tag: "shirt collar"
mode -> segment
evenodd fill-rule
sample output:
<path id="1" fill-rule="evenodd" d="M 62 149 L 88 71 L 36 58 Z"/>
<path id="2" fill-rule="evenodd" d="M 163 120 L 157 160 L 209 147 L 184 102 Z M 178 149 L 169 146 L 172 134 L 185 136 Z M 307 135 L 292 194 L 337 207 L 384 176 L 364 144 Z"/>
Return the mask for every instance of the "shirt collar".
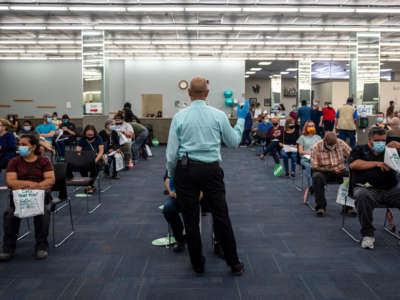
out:
<path id="1" fill-rule="evenodd" d="M 191 102 L 191 106 L 204 106 L 206 105 L 205 100 L 201 100 L 200 99 L 196 100 L 192 100 Z"/>

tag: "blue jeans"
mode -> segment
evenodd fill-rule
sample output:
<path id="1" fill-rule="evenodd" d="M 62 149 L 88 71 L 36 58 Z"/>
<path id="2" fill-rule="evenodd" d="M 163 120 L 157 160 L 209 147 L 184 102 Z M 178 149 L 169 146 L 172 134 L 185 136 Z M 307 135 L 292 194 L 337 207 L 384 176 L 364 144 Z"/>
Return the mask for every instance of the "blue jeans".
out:
<path id="1" fill-rule="evenodd" d="M 308 160 L 303 157 L 301 159 L 301 165 L 305 167 L 306 178 L 307 180 L 307 186 L 310 187 L 312 186 L 312 179 L 311 172 L 311 168 L 309 160 Z"/>
<path id="2" fill-rule="evenodd" d="M 338 137 L 342 140 L 346 142 L 347 138 L 351 139 L 350 140 L 350 144 L 349 145 L 353 150 L 356 145 L 356 136 L 355 138 L 356 131 L 354 130 L 345 130 L 339 129 L 339 135 Z"/>
<path id="3" fill-rule="evenodd" d="M 294 172 L 295 172 L 296 168 L 297 152 L 286 152 L 282 150 L 280 152 L 283 159 L 285 171 L 287 174 L 289 171 L 289 159 L 291 159 L 291 171 Z"/>
<path id="4" fill-rule="evenodd" d="M 176 199 L 171 197 L 168 197 L 168 198 L 164 205 L 163 211 L 162 211 L 167 222 L 168 222 L 171 227 L 172 232 L 174 237 L 176 241 L 182 243 L 184 242 L 183 231 L 184 228 L 183 223 L 179 214 L 181 211 L 181 209 Z"/>
<path id="5" fill-rule="evenodd" d="M 143 146 L 143 145 L 147 138 L 149 133 L 148 130 L 143 130 L 139 135 L 135 136 L 135 143 L 132 144 L 132 148 L 131 149 L 132 153 L 132 157 L 135 161 L 139 160 L 139 151 Z"/>
<path id="6" fill-rule="evenodd" d="M 272 155 L 275 162 L 277 165 L 280 161 L 280 159 L 278 154 L 279 148 L 279 142 L 277 141 L 272 141 L 265 147 L 264 154 L 265 155 L 267 155 L 270 151 Z"/>
<path id="7" fill-rule="evenodd" d="M 55 142 L 55 147 L 57 154 L 59 157 L 63 157 L 65 153 L 65 146 L 73 142 L 74 138 L 70 137 L 66 139 L 61 141 Z"/>
<path id="8" fill-rule="evenodd" d="M 244 129 L 246 130 L 243 131 L 241 144 L 245 144 L 250 145 L 252 141 L 250 135 L 251 129 L 249 130 Z"/>

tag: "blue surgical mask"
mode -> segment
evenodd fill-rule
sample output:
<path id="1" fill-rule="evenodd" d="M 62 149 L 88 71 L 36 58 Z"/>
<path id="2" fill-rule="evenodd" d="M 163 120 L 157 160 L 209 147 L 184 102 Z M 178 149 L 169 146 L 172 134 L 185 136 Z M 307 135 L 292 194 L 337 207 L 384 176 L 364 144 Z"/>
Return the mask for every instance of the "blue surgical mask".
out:
<path id="1" fill-rule="evenodd" d="M 373 150 L 378 153 L 380 153 L 384 152 L 386 146 L 386 142 L 384 141 L 374 141 L 373 144 Z"/>
<path id="2" fill-rule="evenodd" d="M 29 156 L 30 153 L 29 148 L 28 146 L 18 146 L 18 154 L 23 157 L 25 157 Z"/>
<path id="3" fill-rule="evenodd" d="M 30 131 L 31 130 L 31 126 L 23 126 L 24 131 Z"/>
<path id="4" fill-rule="evenodd" d="M 296 111 L 296 107 L 294 107 L 293 106 L 292 111 Z"/>
<path id="5" fill-rule="evenodd" d="M 314 106 L 318 106 L 319 104 L 320 103 L 314 102 Z"/>
<path id="6" fill-rule="evenodd" d="M 53 120 L 50 116 L 48 119 L 47 117 L 47 122 L 50 123 L 52 123 L 52 119 Z"/>
<path id="7" fill-rule="evenodd" d="M 383 118 L 381 117 L 379 117 L 375 120 L 379 123 L 382 123 L 383 122 Z"/>
<path id="8" fill-rule="evenodd" d="M 66 118 L 63 122 L 66 124 L 69 122 L 68 118 L 67 120 Z"/>
<path id="9" fill-rule="evenodd" d="M 112 130 L 110 131 L 116 130 L 116 126 L 114 125 L 110 125 L 109 129 Z"/>
<path id="10" fill-rule="evenodd" d="M 332 108 L 332 105 L 330 104 L 327 106 L 330 108 Z"/>

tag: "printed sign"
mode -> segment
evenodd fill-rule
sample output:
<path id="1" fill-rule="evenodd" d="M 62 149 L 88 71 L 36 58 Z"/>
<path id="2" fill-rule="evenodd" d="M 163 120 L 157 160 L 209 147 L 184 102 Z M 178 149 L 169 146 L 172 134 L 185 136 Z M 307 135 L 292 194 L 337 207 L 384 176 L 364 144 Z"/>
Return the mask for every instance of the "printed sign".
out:
<path id="1" fill-rule="evenodd" d="M 373 114 L 373 105 L 358 105 L 357 107 L 358 113 L 362 116 L 372 116 Z"/>

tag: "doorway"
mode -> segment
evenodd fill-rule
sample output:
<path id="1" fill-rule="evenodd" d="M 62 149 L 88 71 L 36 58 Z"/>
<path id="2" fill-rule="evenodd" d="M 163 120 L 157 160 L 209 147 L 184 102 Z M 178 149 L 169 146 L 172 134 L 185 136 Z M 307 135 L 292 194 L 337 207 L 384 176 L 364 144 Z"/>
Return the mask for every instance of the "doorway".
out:
<path id="1" fill-rule="evenodd" d="M 142 94 L 142 116 L 145 117 L 156 118 L 161 118 L 163 109 L 162 110 L 163 104 L 163 95 L 161 94 Z"/>

